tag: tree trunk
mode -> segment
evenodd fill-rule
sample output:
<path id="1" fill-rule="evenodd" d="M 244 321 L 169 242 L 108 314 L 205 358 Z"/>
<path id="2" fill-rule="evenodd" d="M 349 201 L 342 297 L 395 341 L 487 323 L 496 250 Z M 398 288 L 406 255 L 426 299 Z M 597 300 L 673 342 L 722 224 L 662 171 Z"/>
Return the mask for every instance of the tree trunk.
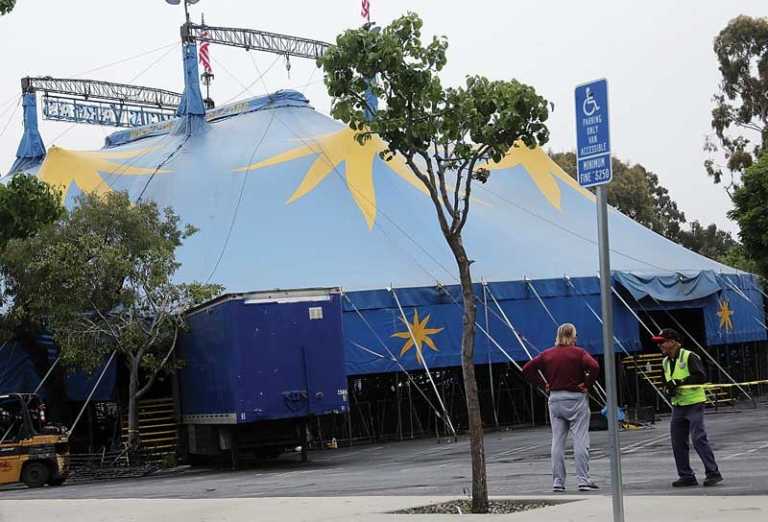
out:
<path id="1" fill-rule="evenodd" d="M 478 389 L 475 373 L 474 352 L 476 309 L 474 298 L 470 268 L 470 264 L 460 236 L 447 239 L 455 257 L 459 268 L 463 299 L 462 369 L 468 415 L 471 449 L 472 471 L 472 513 L 488 513 L 488 495 L 486 466 L 484 450 L 484 437 Z"/>
<path id="2" fill-rule="evenodd" d="M 139 361 L 136 359 L 130 361 L 129 376 L 128 411 L 128 447 L 132 449 L 138 445 L 137 416 L 137 400 L 139 372 Z"/>

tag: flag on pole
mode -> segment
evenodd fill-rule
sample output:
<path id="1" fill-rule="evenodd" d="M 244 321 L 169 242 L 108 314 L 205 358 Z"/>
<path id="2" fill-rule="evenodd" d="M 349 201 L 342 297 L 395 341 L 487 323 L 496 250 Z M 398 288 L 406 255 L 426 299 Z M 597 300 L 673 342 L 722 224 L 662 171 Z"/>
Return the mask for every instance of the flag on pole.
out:
<path id="1" fill-rule="evenodd" d="M 362 0 L 361 15 L 364 18 L 369 22 L 370 22 L 370 1 L 368 0 Z"/>
<path id="2" fill-rule="evenodd" d="M 209 42 L 204 40 L 200 43 L 199 52 L 199 60 L 204 69 L 204 73 L 210 74 L 212 71 L 210 60 L 209 49 Z M 208 31 L 201 32 L 201 38 L 203 39 L 208 36 Z"/>

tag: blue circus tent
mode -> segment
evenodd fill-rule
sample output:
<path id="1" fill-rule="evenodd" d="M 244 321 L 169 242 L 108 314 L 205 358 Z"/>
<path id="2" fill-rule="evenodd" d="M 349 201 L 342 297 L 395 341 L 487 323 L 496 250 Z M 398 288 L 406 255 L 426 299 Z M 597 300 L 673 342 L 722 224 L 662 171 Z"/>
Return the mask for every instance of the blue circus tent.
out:
<path id="1" fill-rule="evenodd" d="M 44 335 L 36 339 L 37 347 L 43 349 L 43 361 L 35 361 L 30 351 L 19 342 L 13 341 L 0 344 L 0 395 L 8 393 L 31 393 L 36 390 L 45 399 L 48 395 L 48 387 L 52 385 L 51 380 L 41 384 L 47 372 L 58 357 L 59 353 L 51 338 Z M 104 366 L 90 373 L 66 369 L 65 387 L 56 393 L 63 393 L 62 399 L 72 401 L 85 401 L 94 387 L 92 400 L 106 401 L 114 399 L 117 376 L 116 364 L 112 362 L 96 388 L 98 377 Z"/>
<path id="2" fill-rule="evenodd" d="M 183 219 L 200 230 L 179 249 L 179 281 L 217 281 L 233 292 L 280 288 L 342 287 L 346 295 L 344 324 L 348 374 L 353 375 L 412 368 L 458 366 L 461 316 L 457 269 L 440 231 L 429 196 L 401 160 L 384 161 L 377 155 L 385 146 L 378 138 L 358 146 L 350 129 L 315 110 L 300 92 L 282 91 L 209 110 L 190 127 L 188 114 L 169 122 L 113 133 L 99 151 L 49 148 L 42 164 L 27 169 L 49 184 L 61 186 L 69 203 L 81 192 L 127 191 L 133 200 L 151 200 L 174 209 Z M 555 322 L 576 322 L 581 344 L 595 352 L 601 351 L 599 323 L 590 309 L 599 310 L 595 200 L 541 150 L 514 147 L 500 163 L 489 165 L 492 173 L 486 185 L 475 184 L 471 213 L 464 236 L 475 280 L 489 283 L 477 286 L 480 324 L 487 332 L 477 336 L 477 361 L 526 360 L 526 350 L 542 349 L 551 343 Z M 613 209 L 609 214 L 612 270 L 616 287 L 631 305 L 702 310 L 707 344 L 766 340 L 761 296 L 756 278 L 688 250 L 656 234 Z M 638 320 L 615 298 L 617 338 L 628 351 L 641 349 Z M 519 337 L 507 326 L 504 314 L 518 331 Z"/>

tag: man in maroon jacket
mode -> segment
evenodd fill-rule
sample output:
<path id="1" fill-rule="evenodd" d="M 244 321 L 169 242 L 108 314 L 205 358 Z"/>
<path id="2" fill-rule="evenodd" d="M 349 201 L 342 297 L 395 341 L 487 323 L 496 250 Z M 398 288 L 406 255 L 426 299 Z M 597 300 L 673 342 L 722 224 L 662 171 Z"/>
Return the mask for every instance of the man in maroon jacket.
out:
<path id="1" fill-rule="evenodd" d="M 600 488 L 589 478 L 589 421 L 590 413 L 587 392 L 599 375 L 599 367 L 598 362 L 583 349 L 576 346 L 576 327 L 570 323 L 565 323 L 559 326 L 554 347 L 547 349 L 527 363 L 523 368 L 523 375 L 532 384 L 544 387 L 549 393 L 549 409 L 552 431 L 552 441 L 551 454 L 554 492 L 564 492 L 566 474 L 564 458 L 566 439 L 568 432 L 572 433 L 578 487 L 579 491 L 592 491 Z"/>

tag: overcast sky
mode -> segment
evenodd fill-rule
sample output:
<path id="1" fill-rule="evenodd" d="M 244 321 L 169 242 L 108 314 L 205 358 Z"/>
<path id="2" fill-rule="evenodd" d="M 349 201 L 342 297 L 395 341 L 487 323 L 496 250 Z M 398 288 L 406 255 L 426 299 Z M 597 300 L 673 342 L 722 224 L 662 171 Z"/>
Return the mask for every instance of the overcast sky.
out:
<path id="1" fill-rule="evenodd" d="M 602 76 L 609 80 L 612 145 L 615 156 L 642 164 L 656 173 L 688 217 L 736 231 L 725 215 L 731 204 L 721 187 L 713 185 L 704 173 L 702 143 L 709 130 L 711 99 L 719 79 L 712 46 L 713 36 L 738 14 L 761 16 L 768 12 L 764 0 L 695 1 L 653 0 L 641 1 L 616 0 L 570 1 L 475 0 L 468 2 L 437 0 L 371 0 L 372 19 L 383 25 L 408 10 L 417 11 L 425 21 L 425 33 L 447 35 L 450 44 L 444 84 L 458 84 L 466 74 L 481 74 L 493 79 L 515 79 L 532 85 L 556 106 L 549 122 L 552 138 L 547 148 L 558 151 L 575 149 L 573 86 Z M 5 173 L 12 163 L 22 131 L 20 106 L 14 115 L 20 93 L 19 78 L 28 75 L 90 78 L 160 87 L 179 91 L 183 89 L 178 29 L 183 20 L 182 6 L 170 6 L 163 0 L 18 0 L 16 10 L 0 19 L 0 48 L 4 52 L 0 83 L 0 172 Z M 245 0 L 202 0 L 190 10 L 197 21 L 203 12 L 209 25 L 255 28 L 330 41 L 343 29 L 360 24 L 360 0 L 295 0 L 280 2 Z M 330 105 L 314 63 L 293 59 L 289 76 L 281 57 L 211 46 L 215 79 L 211 94 L 217 103 L 285 88 L 301 89 L 317 109 L 327 114 Z M 46 146 L 97 149 L 114 129 L 41 121 L 40 130 Z"/>

